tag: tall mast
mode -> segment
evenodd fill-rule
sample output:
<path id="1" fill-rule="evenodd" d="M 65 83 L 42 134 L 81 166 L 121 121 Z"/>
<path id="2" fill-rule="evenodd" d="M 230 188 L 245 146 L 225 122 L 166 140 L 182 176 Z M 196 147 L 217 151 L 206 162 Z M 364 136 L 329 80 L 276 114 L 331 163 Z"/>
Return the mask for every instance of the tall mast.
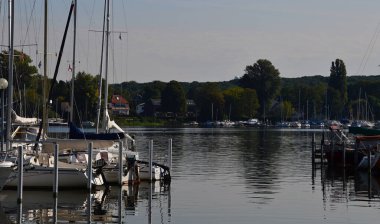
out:
<path id="1" fill-rule="evenodd" d="M 110 18 L 109 11 L 110 11 L 109 4 L 109 0 L 107 0 L 107 12 L 106 31 L 106 49 L 105 68 L 105 72 L 104 95 L 103 114 L 103 129 L 106 130 L 107 130 L 107 117 L 106 117 L 108 97 L 108 63 L 109 39 L 109 22 Z"/>
<path id="2" fill-rule="evenodd" d="M 74 16 L 73 40 L 73 53 L 72 70 L 71 89 L 70 109 L 70 116 L 69 121 L 72 122 L 73 122 L 74 100 L 74 90 L 75 72 L 75 68 L 76 50 L 76 37 L 77 13 L 77 0 L 74 0 Z"/>
<path id="3" fill-rule="evenodd" d="M 103 63 L 104 45 L 104 36 L 105 26 L 106 14 L 107 8 L 106 10 L 107 4 L 107 0 L 105 0 L 104 2 L 104 6 L 103 25 L 102 34 L 101 55 L 100 68 L 99 75 L 99 79 L 98 86 L 99 94 L 98 101 L 97 112 L 96 129 L 96 133 L 100 132 L 99 131 L 100 116 L 101 110 L 101 105 L 102 87 L 102 74 L 103 66 L 102 68 Z"/>
<path id="4" fill-rule="evenodd" d="M 44 60 L 43 67 L 44 72 L 43 89 L 43 115 L 43 119 L 42 117 L 43 123 L 43 133 L 46 134 L 47 132 L 47 107 L 47 103 L 45 102 L 47 99 L 48 77 L 47 79 L 47 38 L 48 22 L 47 24 L 48 10 L 48 0 L 45 0 L 44 11 L 44 39 L 43 62 Z"/>
<path id="5" fill-rule="evenodd" d="M 13 0 L 9 0 L 8 8 L 9 14 L 9 48 L 8 73 L 9 71 L 8 78 L 8 95 L 7 100 L 8 104 L 7 117 L 7 127 L 6 131 L 7 135 L 6 142 L 6 149 L 10 151 L 11 129 L 11 113 L 13 109 L 13 68 L 14 52 L 13 48 L 14 36 L 13 37 L 14 31 L 14 7 Z"/>

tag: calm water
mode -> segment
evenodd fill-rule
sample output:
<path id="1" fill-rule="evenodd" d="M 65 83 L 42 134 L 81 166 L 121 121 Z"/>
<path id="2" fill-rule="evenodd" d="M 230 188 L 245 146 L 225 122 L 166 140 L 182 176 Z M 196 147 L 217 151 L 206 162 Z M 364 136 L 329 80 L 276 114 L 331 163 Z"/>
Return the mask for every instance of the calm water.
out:
<path id="1" fill-rule="evenodd" d="M 154 157 L 157 162 L 165 163 L 169 138 L 173 139 L 173 178 L 170 185 L 151 184 L 143 184 L 133 187 L 112 187 L 110 192 L 99 191 L 89 194 L 85 191 L 61 191 L 56 202 L 53 198 L 51 192 L 25 191 L 21 211 L 16 202 L 16 191 L 4 191 L 0 193 L 0 222 L 17 223 L 20 219 L 25 223 L 76 222 L 86 223 L 90 220 L 95 223 L 118 223 L 121 216 L 121 223 L 208 223 L 326 223 L 373 223 L 378 221 L 380 204 L 379 195 L 380 179 L 374 177 L 370 178 L 371 194 L 368 193 L 368 176 L 364 174 L 353 176 L 339 170 L 317 169 L 313 175 L 311 161 L 311 138 L 314 131 L 310 130 L 248 129 L 129 129 L 130 133 L 136 136 L 138 150 L 142 159 L 147 158 L 148 140 L 154 139 Z M 322 133 L 316 130 L 317 141 Z"/>

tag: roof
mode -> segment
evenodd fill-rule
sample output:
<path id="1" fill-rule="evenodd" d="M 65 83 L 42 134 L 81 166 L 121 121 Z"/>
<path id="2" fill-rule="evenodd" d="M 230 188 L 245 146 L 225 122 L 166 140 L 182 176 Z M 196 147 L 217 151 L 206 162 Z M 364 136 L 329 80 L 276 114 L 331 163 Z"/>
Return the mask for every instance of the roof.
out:
<path id="1" fill-rule="evenodd" d="M 151 101 L 152 105 L 157 106 L 161 106 L 161 99 L 151 99 Z"/>
<path id="2" fill-rule="evenodd" d="M 119 95 L 113 95 L 111 101 L 112 104 L 127 104 L 128 102 L 123 96 Z"/>

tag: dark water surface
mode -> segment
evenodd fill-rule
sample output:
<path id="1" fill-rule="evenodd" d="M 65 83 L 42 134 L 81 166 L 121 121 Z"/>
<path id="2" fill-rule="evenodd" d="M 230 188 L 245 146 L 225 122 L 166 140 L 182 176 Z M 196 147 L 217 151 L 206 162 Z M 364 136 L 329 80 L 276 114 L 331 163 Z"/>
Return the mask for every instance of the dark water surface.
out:
<path id="1" fill-rule="evenodd" d="M 311 139 L 314 131 L 319 141 L 321 130 L 239 129 L 149 129 L 137 128 L 127 130 L 136 136 L 137 146 L 141 160 L 148 157 L 148 140 L 154 139 L 154 157 L 157 162 L 166 163 L 167 157 L 168 139 L 173 138 L 173 162 L 172 181 L 170 185 L 151 184 L 142 184 L 138 186 L 112 187 L 110 192 L 99 191 L 89 194 L 85 191 L 61 191 L 56 202 L 53 198 L 51 191 L 25 191 L 21 211 L 16 202 L 17 191 L 4 191 L 0 193 L 0 219 L 7 223 L 17 223 L 20 219 L 24 223 L 39 223 L 66 222 L 87 223 L 89 219 L 93 223 L 208 223 L 333 223 L 374 223 L 378 221 L 380 209 L 379 188 L 380 178 L 370 177 L 371 194 L 368 193 L 369 177 L 364 173 L 353 176 L 340 170 L 317 169 L 313 177 L 311 161 Z"/>

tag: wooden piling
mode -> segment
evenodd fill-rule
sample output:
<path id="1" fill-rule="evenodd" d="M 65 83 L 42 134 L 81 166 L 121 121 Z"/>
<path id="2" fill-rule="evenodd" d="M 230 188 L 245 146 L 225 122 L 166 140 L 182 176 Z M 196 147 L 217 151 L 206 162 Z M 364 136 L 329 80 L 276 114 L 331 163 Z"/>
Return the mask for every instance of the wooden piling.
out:
<path id="1" fill-rule="evenodd" d="M 311 140 L 311 160 L 313 167 L 315 163 L 315 150 L 314 146 L 315 140 L 315 133 L 313 133 L 313 136 Z"/>
<path id="2" fill-rule="evenodd" d="M 368 153 L 368 173 L 369 179 L 371 176 L 371 166 L 372 168 L 371 161 L 371 151 L 369 148 Z"/>
<path id="3" fill-rule="evenodd" d="M 343 148 L 343 167 L 345 170 L 346 166 L 346 146 L 344 141 L 342 146 Z"/>
<path id="4" fill-rule="evenodd" d="M 369 148 L 368 153 L 368 197 L 370 200 L 372 196 L 371 181 L 371 176 L 372 178 L 371 171 L 372 167 L 371 160 L 371 151 Z"/>
<path id="5" fill-rule="evenodd" d="M 168 165 L 170 173 L 172 174 L 172 139 L 169 139 L 168 142 Z"/>
<path id="6" fill-rule="evenodd" d="M 123 142 L 121 141 L 119 141 L 119 161 L 118 159 L 119 163 L 118 165 L 119 167 L 119 184 L 121 187 L 123 183 L 122 179 L 123 171 L 123 158 L 122 154 L 123 150 L 122 152 L 123 148 Z M 126 145 L 128 145 L 127 143 Z"/>
<path id="7" fill-rule="evenodd" d="M 87 188 L 91 193 L 92 187 L 92 156 L 93 142 L 90 142 L 88 145 L 88 164 L 87 168 L 88 174 L 88 179 Z"/>
<path id="8" fill-rule="evenodd" d="M 18 189 L 18 194 L 17 203 L 20 204 L 22 203 L 23 193 L 23 146 L 19 146 L 18 149 Z"/>
<path id="9" fill-rule="evenodd" d="M 149 145 L 149 177 L 150 179 L 148 180 L 152 181 L 153 177 L 152 179 L 152 170 L 153 154 L 153 140 L 150 140 Z"/>
<path id="10" fill-rule="evenodd" d="M 59 144 L 55 144 L 54 153 L 54 177 L 53 192 L 53 196 L 55 199 L 58 195 L 58 160 Z"/>

